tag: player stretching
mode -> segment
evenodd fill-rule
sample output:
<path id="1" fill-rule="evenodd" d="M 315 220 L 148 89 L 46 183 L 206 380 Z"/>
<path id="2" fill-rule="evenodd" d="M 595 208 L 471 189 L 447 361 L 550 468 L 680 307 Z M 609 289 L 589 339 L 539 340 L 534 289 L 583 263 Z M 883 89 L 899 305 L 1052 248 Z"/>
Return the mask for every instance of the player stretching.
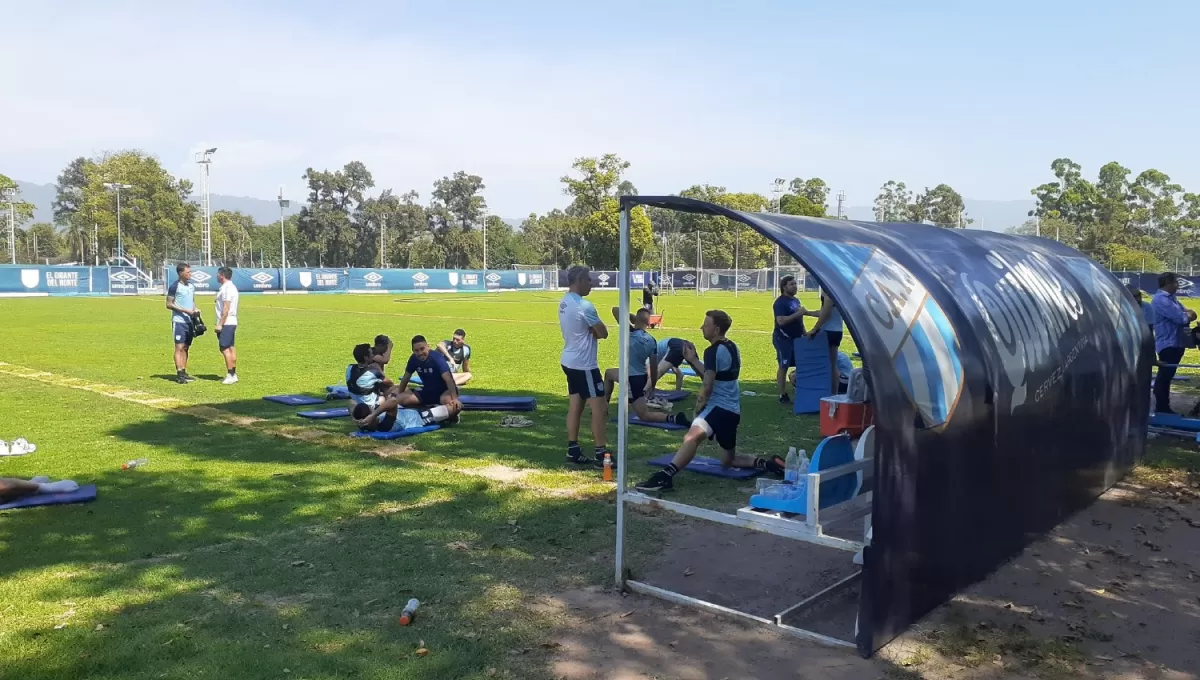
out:
<path id="1" fill-rule="evenodd" d="M 627 357 L 629 368 L 628 399 L 632 409 L 639 419 L 646 422 L 669 422 L 686 426 L 691 422 L 684 413 L 670 414 L 652 410 L 647 405 L 648 398 L 653 395 L 647 393 L 647 387 L 652 392 L 658 368 L 657 347 L 653 337 L 646 331 L 650 315 L 650 311 L 644 308 L 629 316 L 632 326 L 630 333 Z M 619 380 L 619 368 L 609 368 L 605 373 L 605 394 L 606 402 L 610 401 Z M 611 309 L 615 320 L 620 321 L 618 306 Z"/>

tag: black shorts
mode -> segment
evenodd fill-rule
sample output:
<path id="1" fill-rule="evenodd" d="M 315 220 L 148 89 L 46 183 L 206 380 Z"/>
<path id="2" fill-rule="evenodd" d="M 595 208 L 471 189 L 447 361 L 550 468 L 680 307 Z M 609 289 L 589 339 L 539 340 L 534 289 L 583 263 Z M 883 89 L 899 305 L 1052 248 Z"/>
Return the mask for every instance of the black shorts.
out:
<path id="1" fill-rule="evenodd" d="M 840 346 L 843 336 L 843 331 L 825 331 L 829 345 L 830 346 L 835 348 Z"/>
<path id="2" fill-rule="evenodd" d="M 585 399 L 589 399 L 604 396 L 604 380 L 598 368 L 584 369 L 575 369 L 562 366 L 563 371 L 567 379 L 568 395 L 579 395 Z"/>
<path id="3" fill-rule="evenodd" d="M 426 406 L 435 406 L 440 405 L 442 396 L 446 393 L 446 389 L 436 390 L 430 389 L 426 387 L 414 392 L 420 401 L 421 405 Z"/>
<path id="4" fill-rule="evenodd" d="M 629 378 L 629 402 L 631 403 L 645 396 L 645 389 L 648 382 L 648 375 L 631 375 Z"/>
<path id="5" fill-rule="evenodd" d="M 174 343 L 177 345 L 182 345 L 190 347 L 193 341 L 194 337 L 193 327 L 191 321 L 173 321 L 173 331 Z"/>
<path id="6" fill-rule="evenodd" d="M 692 421 L 693 425 L 699 424 L 705 429 L 709 440 L 714 440 L 724 450 L 732 451 L 736 449 L 737 431 L 740 421 L 740 414 L 736 413 L 714 406 L 708 406 Z"/>
<path id="7" fill-rule="evenodd" d="M 684 342 L 677 338 L 673 338 L 668 341 L 668 350 L 666 354 L 662 359 L 675 367 L 679 367 L 684 360 L 683 350 L 684 346 Z"/>
<path id="8" fill-rule="evenodd" d="M 220 350 L 224 350 L 235 346 L 236 325 L 228 325 L 223 327 L 218 335 L 218 345 Z"/>

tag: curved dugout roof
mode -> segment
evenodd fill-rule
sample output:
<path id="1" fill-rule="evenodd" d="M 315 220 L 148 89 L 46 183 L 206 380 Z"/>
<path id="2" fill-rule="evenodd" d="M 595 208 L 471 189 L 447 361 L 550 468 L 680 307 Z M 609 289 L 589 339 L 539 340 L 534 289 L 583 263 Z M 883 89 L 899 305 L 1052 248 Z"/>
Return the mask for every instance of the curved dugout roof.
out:
<path id="1" fill-rule="evenodd" d="M 1153 340 L 1134 301 L 1110 273 L 1075 250 L 1051 240 L 916 224 L 874 223 L 743 212 L 681 197 L 623 196 L 622 208 L 640 205 L 722 216 L 751 227 L 793 255 L 835 299 L 868 367 L 877 425 L 872 545 L 866 550 L 856 643 L 861 654 L 870 655 L 920 617 L 993 569 L 1116 482 L 1144 451 Z"/>

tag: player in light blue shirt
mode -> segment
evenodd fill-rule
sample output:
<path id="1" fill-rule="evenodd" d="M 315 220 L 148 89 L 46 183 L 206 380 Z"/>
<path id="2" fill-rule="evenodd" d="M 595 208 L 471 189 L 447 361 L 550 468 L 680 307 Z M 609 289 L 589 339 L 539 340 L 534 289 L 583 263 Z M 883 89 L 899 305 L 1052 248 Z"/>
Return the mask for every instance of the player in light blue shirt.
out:
<path id="1" fill-rule="evenodd" d="M 190 266 L 182 262 L 176 265 L 177 280 L 170 285 L 167 291 L 166 306 L 172 313 L 172 323 L 174 342 L 174 361 L 177 372 L 177 382 L 181 385 L 196 380 L 186 372 L 190 346 L 194 339 L 194 323 L 200 313 L 195 304 L 195 289 L 192 283 Z"/>
<path id="2" fill-rule="evenodd" d="M 648 399 L 653 396 L 653 386 L 657 378 L 658 362 L 658 345 L 646 329 L 649 323 L 650 313 L 648 309 L 640 309 L 628 317 L 631 325 L 627 355 L 629 371 L 628 397 L 632 410 L 637 418 L 646 422 L 671 422 L 684 425 L 689 422 L 685 413 L 670 414 L 650 409 L 648 405 Z M 609 368 L 605 373 L 605 394 L 606 402 L 610 400 L 619 381 L 619 368 Z M 612 307 L 613 318 L 619 323 L 619 307 Z"/>
<path id="3" fill-rule="evenodd" d="M 819 312 L 806 311 L 804 315 L 817 317 L 813 327 L 806 335 L 811 340 L 815 338 L 822 333 L 827 341 L 828 347 L 831 376 L 831 394 L 838 394 L 838 383 L 837 356 L 839 347 L 843 338 L 844 326 L 842 316 L 833 299 L 823 290 L 821 296 L 822 307 Z"/>
<path id="4" fill-rule="evenodd" d="M 739 380 L 741 364 L 739 348 L 725 336 L 732 324 L 730 316 L 722 310 L 710 310 L 706 315 L 701 330 L 709 344 L 704 353 L 703 386 L 696 400 L 697 414 L 670 464 L 663 470 L 655 473 L 645 482 L 636 486 L 639 491 L 664 491 L 673 489 L 673 477 L 693 460 L 700 445 L 705 439 L 715 440 L 721 450 L 721 461 L 726 467 L 757 468 L 782 476 L 785 462 L 779 457 L 764 458 L 736 453 L 736 438 L 740 417 L 740 391 Z M 690 361 L 695 359 L 695 349 L 688 351 Z"/>
<path id="5" fill-rule="evenodd" d="M 598 367 L 598 340 L 608 338 L 608 328 L 601 322 L 593 304 L 585 299 L 592 289 L 590 270 L 584 266 L 574 266 L 567 273 L 569 292 L 561 299 L 559 307 L 559 321 L 564 344 L 560 362 L 567 381 L 569 400 L 566 425 L 568 441 L 566 461 L 578 465 L 602 466 L 605 455 L 609 453 L 606 445 L 607 405 L 604 390 L 604 379 Z M 580 425 L 585 405 L 591 409 L 591 427 L 595 448 L 595 458 L 583 454 L 578 441 Z"/>

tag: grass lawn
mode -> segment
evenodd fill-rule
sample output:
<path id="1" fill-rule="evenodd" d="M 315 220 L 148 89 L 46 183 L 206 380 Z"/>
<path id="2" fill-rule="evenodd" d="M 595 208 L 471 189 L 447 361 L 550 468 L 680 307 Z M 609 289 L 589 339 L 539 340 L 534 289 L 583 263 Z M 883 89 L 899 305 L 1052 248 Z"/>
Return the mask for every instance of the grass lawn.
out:
<path id="1" fill-rule="evenodd" d="M 557 292 L 469 296 L 252 296 L 243 297 L 238 338 L 240 384 L 221 386 L 223 365 L 211 333 L 195 344 L 189 371 L 203 379 L 185 386 L 174 384 L 169 316 L 161 298 L 0 299 L 0 439 L 28 438 L 40 447 L 32 456 L 0 459 L 0 477 L 44 475 L 98 484 L 101 498 L 91 504 L 0 513 L 0 678 L 433 678 L 550 678 L 543 642 L 557 620 L 535 606 L 538 596 L 611 581 L 615 512 L 611 491 L 598 472 L 564 468 L 565 381 L 558 366 Z M 500 429 L 500 413 L 468 413 L 461 426 L 390 443 L 347 438 L 350 421 L 308 421 L 295 417 L 296 408 L 263 402 L 263 394 L 322 392 L 342 376 L 353 346 L 383 332 L 397 340 L 399 369 L 408 337 L 419 333 L 438 341 L 463 326 L 473 349 L 471 394 L 534 394 L 540 403 L 531 429 Z M 780 453 L 792 444 L 812 450 L 818 441 L 816 417 L 794 417 L 774 400 L 774 355 L 770 345 L 771 295 L 662 297 L 667 326 L 655 332 L 699 341 L 704 309 L 723 308 L 735 319 L 730 336 L 743 348 L 743 388 L 761 396 L 744 398 L 740 448 L 747 453 Z M 686 474 L 673 499 L 730 511 L 747 498 L 727 481 Z M 640 479 L 651 470 L 643 461 L 676 448 L 679 434 L 633 427 L 629 476 Z M 629 526 L 633 552 L 653 555 L 661 525 L 641 518 Z M 1195 449 L 1160 443 L 1151 458 L 1159 466 L 1195 465 Z M 400 628 L 395 620 L 410 596 L 423 601 L 415 625 Z M 601 365 L 616 366 L 616 342 L 602 342 Z M 592 298 L 602 311 L 618 302 L 615 293 L 595 292 Z M 122 472 L 120 463 L 143 456 L 151 462 L 144 468 Z"/>

